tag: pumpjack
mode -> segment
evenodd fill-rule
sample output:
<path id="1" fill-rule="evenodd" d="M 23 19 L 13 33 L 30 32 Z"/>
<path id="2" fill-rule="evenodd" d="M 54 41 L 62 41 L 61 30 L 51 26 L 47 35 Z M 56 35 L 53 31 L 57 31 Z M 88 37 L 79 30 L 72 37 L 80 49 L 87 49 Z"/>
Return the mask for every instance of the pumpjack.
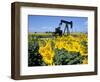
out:
<path id="1" fill-rule="evenodd" d="M 70 33 L 69 26 L 70 25 L 71 30 L 73 27 L 73 22 L 71 21 L 61 20 L 58 27 L 56 28 L 55 29 L 55 33 L 53 34 L 57 35 L 58 33 L 59 36 L 63 36 L 61 35 L 65 34 L 67 28 L 67 35 L 71 34 Z M 61 30 L 61 27 L 64 22 L 65 26 L 64 31 Z"/>

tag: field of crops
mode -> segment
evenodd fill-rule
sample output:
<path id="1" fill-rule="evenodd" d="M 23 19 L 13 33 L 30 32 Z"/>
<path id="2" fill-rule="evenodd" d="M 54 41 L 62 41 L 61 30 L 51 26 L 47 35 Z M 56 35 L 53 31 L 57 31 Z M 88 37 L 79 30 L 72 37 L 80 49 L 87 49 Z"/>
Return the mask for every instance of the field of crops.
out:
<path id="1" fill-rule="evenodd" d="M 52 36 L 52 34 L 50 33 L 29 33 L 28 38 L 28 66 L 41 66 L 58 65 L 67 65 L 84 64 L 88 64 L 88 39 L 87 37 L 88 35 L 84 33 L 73 33 L 69 35 L 57 36 Z"/>

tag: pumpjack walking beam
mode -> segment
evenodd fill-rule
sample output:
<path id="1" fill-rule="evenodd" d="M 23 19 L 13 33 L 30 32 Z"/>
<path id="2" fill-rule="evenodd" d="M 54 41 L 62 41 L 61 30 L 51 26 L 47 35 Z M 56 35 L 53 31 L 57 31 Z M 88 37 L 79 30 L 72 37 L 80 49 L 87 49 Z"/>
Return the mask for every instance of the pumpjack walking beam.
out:
<path id="1" fill-rule="evenodd" d="M 67 34 L 70 34 L 69 28 L 69 24 L 71 29 L 73 26 L 73 22 L 72 21 L 68 22 L 70 21 L 61 20 L 60 24 L 59 25 L 60 28 L 63 23 L 65 24 L 64 33 L 64 35 L 67 28 Z"/>

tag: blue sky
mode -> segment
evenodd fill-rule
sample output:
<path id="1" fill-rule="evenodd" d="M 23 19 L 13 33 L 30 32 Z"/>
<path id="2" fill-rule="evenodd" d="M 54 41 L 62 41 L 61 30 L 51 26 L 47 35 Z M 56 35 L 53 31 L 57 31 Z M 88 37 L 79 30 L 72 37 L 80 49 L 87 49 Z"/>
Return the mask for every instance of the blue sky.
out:
<path id="1" fill-rule="evenodd" d="M 36 15 L 29 15 L 28 18 L 28 31 L 31 32 L 43 32 L 50 31 L 54 32 L 55 30 L 55 28 L 57 28 L 59 24 L 61 19 L 68 21 L 73 21 L 73 28 L 69 30 L 72 32 L 88 32 L 88 18 L 86 17 L 76 17 L 62 16 L 50 16 Z M 61 28 L 63 31 L 65 26 L 65 25 L 63 24 Z"/>

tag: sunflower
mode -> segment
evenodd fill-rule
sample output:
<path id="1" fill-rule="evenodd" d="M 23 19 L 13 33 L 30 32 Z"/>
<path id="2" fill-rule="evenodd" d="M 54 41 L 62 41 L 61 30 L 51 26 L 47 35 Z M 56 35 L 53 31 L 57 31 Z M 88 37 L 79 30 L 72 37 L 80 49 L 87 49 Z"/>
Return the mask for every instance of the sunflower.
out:
<path id="1" fill-rule="evenodd" d="M 39 49 L 39 53 L 40 53 L 42 57 L 44 62 L 48 65 L 52 65 L 53 63 L 54 52 L 51 46 L 50 40 L 47 41 L 49 42 L 47 42 L 45 47 L 40 47 Z"/>

